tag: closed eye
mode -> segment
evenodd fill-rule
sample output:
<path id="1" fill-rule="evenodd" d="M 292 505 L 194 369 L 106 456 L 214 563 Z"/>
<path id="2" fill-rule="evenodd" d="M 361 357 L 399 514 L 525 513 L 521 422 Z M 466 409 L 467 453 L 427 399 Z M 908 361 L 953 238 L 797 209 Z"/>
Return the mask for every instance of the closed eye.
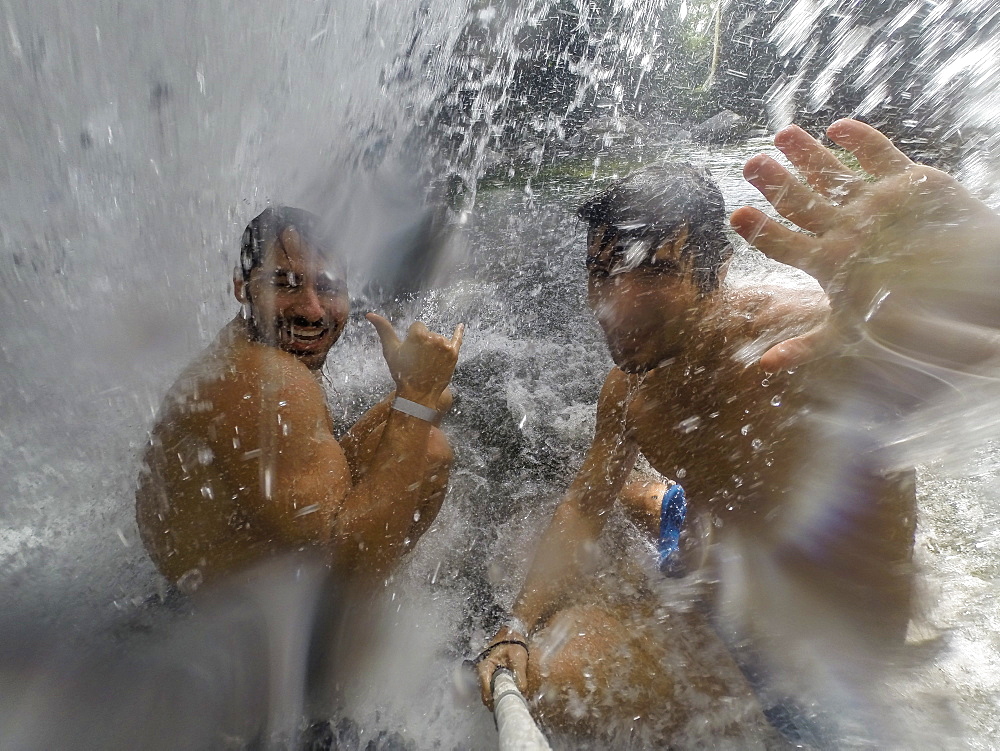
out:
<path id="1" fill-rule="evenodd" d="M 278 270 L 271 276 L 271 283 L 273 286 L 285 289 L 295 289 L 301 286 L 301 278 L 293 272 Z"/>

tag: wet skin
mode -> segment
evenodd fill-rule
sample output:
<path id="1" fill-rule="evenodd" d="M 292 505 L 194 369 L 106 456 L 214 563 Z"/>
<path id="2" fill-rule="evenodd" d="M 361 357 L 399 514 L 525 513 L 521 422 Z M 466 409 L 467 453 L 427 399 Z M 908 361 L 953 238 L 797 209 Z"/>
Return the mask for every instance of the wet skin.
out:
<path id="1" fill-rule="evenodd" d="M 307 245 L 293 228 L 287 228 L 268 253 L 263 264 L 253 269 L 246 283 L 241 279 L 234 280 L 235 295 L 252 313 L 248 320 L 249 337 L 257 341 L 287 352 L 314 371 L 321 368 L 331 347 L 340 337 L 349 315 L 349 300 L 342 270 L 327 262 Z"/>
<path id="2" fill-rule="evenodd" d="M 539 697 L 538 713 L 550 726 L 585 733 L 608 724 L 630 723 L 658 734 L 678 732 L 689 719 L 683 697 L 690 693 L 738 706 L 742 722 L 719 732 L 737 736 L 753 723 L 766 734 L 751 691 L 703 615 L 678 612 L 665 619 L 648 601 L 616 606 L 592 591 L 568 596 L 565 589 L 580 567 L 590 568 L 588 542 L 598 539 L 613 504 L 623 491 L 640 452 L 657 472 L 683 483 L 689 500 L 689 525 L 713 530 L 717 536 L 732 529 L 750 529 L 766 516 L 774 496 L 765 490 L 767 462 L 780 461 L 782 445 L 779 427 L 789 416 L 788 409 L 771 403 L 790 399 L 788 375 L 767 378 L 744 348 L 752 342 L 757 358 L 768 346 L 808 330 L 828 315 L 822 294 L 776 288 L 724 289 L 700 299 L 694 284 L 682 278 L 663 278 L 659 287 L 641 270 L 612 280 L 591 279 L 591 300 L 620 366 L 611 371 L 600 394 L 595 440 L 535 554 L 533 565 L 514 612 L 534 629 L 527 652 L 515 645 L 497 648 L 484 663 L 486 671 L 505 660 L 521 670 L 529 694 Z M 625 511 L 649 532 L 658 529 L 659 495 L 646 507 L 646 523 L 632 502 Z M 582 696 L 590 707 L 583 720 L 572 709 Z M 905 559 L 911 542 L 903 529 L 898 556 Z M 657 321 L 664 336 L 648 337 L 649 319 Z M 664 308 L 678 310 L 674 320 L 663 315 Z M 525 638 L 502 630 L 498 638 Z"/>
<path id="3" fill-rule="evenodd" d="M 775 142 L 806 179 L 805 185 L 770 157 L 755 157 L 744 173 L 783 216 L 812 234 L 802 234 L 748 207 L 736 211 L 731 220 L 735 230 L 773 258 L 809 271 L 830 294 L 832 314 L 825 295 L 778 289 L 723 289 L 700 298 L 682 275 L 633 271 L 617 276 L 591 274 L 589 297 L 617 364 L 600 393 L 594 442 L 541 541 L 513 612 L 531 636 L 514 627 L 501 629 L 493 640 L 525 640 L 529 646 L 497 645 L 479 665 L 484 701 L 489 704 L 488 677 L 500 664 L 514 669 L 522 688 L 538 699 L 538 710 L 549 724 L 591 732 L 609 721 L 676 731 L 687 719 L 675 700 L 689 688 L 709 698 L 739 695 L 731 661 L 721 657 L 713 668 L 695 652 L 665 664 L 659 655 L 683 633 L 708 633 L 707 621 L 659 613 L 659 634 L 635 645 L 635 614 L 648 606 L 638 603 L 631 610 L 578 601 L 579 575 L 640 452 L 658 472 L 682 482 L 688 492 L 689 514 L 706 519 L 718 542 L 738 538 L 753 540 L 804 597 L 802 606 L 767 614 L 806 634 L 832 626 L 852 633 L 867 650 L 892 650 L 902 643 L 911 610 L 915 490 L 912 473 L 855 462 L 856 474 L 842 493 L 855 504 L 836 534 L 807 539 L 788 534 L 799 527 L 801 472 L 820 474 L 828 446 L 806 414 L 829 407 L 834 383 L 864 390 L 864 372 L 844 347 L 862 325 L 887 348 L 966 372 L 997 372 L 998 343 L 967 323 L 989 319 L 995 332 L 1000 316 L 995 290 L 1000 219 L 943 172 L 913 164 L 876 130 L 855 121 L 839 121 L 829 129 L 830 138 L 856 155 L 874 183 L 849 170 L 819 143 L 794 126 L 779 133 Z M 950 314 L 944 323 L 910 315 L 914 300 Z M 614 685 L 631 685 L 647 702 L 616 705 Z M 869 306 L 873 289 L 887 295 L 873 315 Z M 626 493 L 651 507 L 649 494 Z M 988 275 L 989 285 L 976 281 L 976 273 Z M 586 697 L 587 712 L 579 712 L 580 697 Z M 826 484 L 834 499 L 839 486 Z"/>
<path id="4" fill-rule="evenodd" d="M 277 553 L 315 547 L 345 575 L 372 580 L 384 575 L 435 518 L 445 492 L 452 454 L 443 434 L 429 423 L 390 409 L 390 397 L 364 415 L 338 443 L 318 377 L 327 353 L 342 333 L 350 307 L 341 271 L 308 245 L 291 226 L 266 250 L 264 262 L 250 272 L 249 279 L 234 278 L 234 293 L 246 312 L 229 322 L 213 343 L 182 373 L 165 398 L 146 453 L 136 496 L 139 530 L 150 556 L 167 579 L 189 589 Z M 401 342 L 386 319 L 370 314 L 382 341 L 384 355 L 401 396 L 434 408 L 450 405 L 447 388 L 461 342 L 461 326 L 450 340 L 415 323 Z"/>

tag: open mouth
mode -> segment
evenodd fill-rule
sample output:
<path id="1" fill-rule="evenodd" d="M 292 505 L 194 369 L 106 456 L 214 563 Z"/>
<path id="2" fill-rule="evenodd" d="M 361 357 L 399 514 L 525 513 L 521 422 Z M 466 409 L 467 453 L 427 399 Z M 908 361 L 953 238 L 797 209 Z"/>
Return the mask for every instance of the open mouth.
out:
<path id="1" fill-rule="evenodd" d="M 284 338 L 290 347 L 296 349 L 309 349 L 322 341 L 330 331 L 329 327 L 323 326 L 302 326 L 291 324 L 285 330 L 285 334 Z"/>
<path id="2" fill-rule="evenodd" d="M 293 339 L 304 341 L 313 341 L 322 338 L 327 332 L 329 328 L 323 327 L 301 327 L 293 325 L 290 328 L 290 334 Z"/>

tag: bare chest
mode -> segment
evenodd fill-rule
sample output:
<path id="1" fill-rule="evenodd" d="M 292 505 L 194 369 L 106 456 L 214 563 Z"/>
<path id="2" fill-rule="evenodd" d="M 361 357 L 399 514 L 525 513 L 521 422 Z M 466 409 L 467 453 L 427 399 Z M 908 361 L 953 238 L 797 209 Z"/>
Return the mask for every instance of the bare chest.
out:
<path id="1" fill-rule="evenodd" d="M 708 503 L 717 508 L 734 508 L 754 490 L 764 469 L 773 462 L 780 427 L 788 418 L 784 403 L 788 377 L 767 378 L 756 368 L 725 361 L 712 369 L 670 368 L 652 372 L 640 387 L 627 412 L 629 428 L 642 453 L 658 472 L 683 484 L 694 503 Z"/>

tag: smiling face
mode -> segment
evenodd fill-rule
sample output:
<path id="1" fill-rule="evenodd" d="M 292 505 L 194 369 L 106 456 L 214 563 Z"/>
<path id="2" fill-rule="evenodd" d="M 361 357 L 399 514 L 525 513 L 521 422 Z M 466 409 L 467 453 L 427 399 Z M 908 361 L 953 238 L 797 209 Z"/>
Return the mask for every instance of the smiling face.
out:
<path id="1" fill-rule="evenodd" d="M 248 325 L 254 339 L 292 354 L 311 369 L 321 368 L 330 349 L 342 333 L 349 313 L 349 300 L 343 272 L 336 264 L 323 256 L 307 242 L 294 226 L 287 226 L 264 249 L 263 263 L 251 269 L 245 281 L 239 278 L 235 280 L 236 297 L 247 306 L 249 312 Z"/>

